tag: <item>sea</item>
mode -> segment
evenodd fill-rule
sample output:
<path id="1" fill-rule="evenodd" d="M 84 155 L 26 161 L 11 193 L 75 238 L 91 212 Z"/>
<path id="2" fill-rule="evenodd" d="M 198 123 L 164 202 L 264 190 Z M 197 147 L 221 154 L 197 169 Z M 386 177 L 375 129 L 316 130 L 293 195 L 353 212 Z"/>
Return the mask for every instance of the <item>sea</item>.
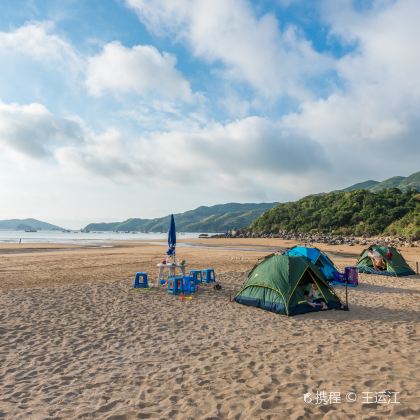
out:
<path id="1" fill-rule="evenodd" d="M 134 232 L 130 233 L 124 232 L 93 232 L 71 231 L 55 231 L 41 230 L 34 232 L 30 232 L 7 230 L 0 230 L 0 243 L 39 243 L 62 244 L 102 246 L 107 246 L 106 244 L 113 241 L 135 241 L 140 240 L 144 241 L 161 240 L 166 242 L 167 238 L 167 233 L 156 233 L 152 232 L 148 233 Z M 201 233 L 189 232 L 185 233 L 181 232 L 177 232 L 177 240 L 197 238 Z"/>

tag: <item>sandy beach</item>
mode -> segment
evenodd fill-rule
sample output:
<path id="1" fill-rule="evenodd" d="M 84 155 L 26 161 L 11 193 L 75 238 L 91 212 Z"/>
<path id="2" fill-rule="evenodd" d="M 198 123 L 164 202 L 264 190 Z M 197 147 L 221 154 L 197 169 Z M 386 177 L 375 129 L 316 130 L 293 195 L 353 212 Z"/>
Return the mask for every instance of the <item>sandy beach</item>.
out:
<path id="1" fill-rule="evenodd" d="M 203 285 L 190 302 L 169 294 L 162 287 L 144 291 L 131 289 L 135 271 L 147 271 L 152 282 L 157 278 L 157 266 L 167 249 L 163 245 L 137 242 L 115 243 L 108 248 L 28 244 L 0 244 L 0 418 L 13 419 L 79 418 L 122 419 L 148 418 L 159 419 L 373 419 L 420 418 L 420 363 L 419 350 L 420 300 L 420 275 L 402 278 L 360 275 L 360 287 L 349 290 L 350 311 L 330 311 L 287 317 L 234 303 L 231 299 L 240 287 L 248 270 L 264 255 L 296 243 L 271 239 L 205 239 L 190 241 L 196 246 L 177 246 L 178 257 L 187 259 L 188 269 L 213 267 L 223 288 L 219 291 Z M 354 264 L 362 248 L 355 246 L 327 246 L 320 244 L 340 269 Z M 400 250 L 413 269 L 420 258 L 419 248 L 404 248 Z M 336 288 L 340 297 L 344 297 L 344 288 Z"/>

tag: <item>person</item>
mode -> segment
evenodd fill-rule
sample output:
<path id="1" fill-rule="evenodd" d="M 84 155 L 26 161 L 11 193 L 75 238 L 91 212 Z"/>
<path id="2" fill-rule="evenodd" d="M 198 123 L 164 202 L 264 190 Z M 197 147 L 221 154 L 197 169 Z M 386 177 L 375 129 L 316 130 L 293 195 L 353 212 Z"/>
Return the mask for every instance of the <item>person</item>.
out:
<path id="1" fill-rule="evenodd" d="M 310 288 L 304 292 L 304 295 L 307 301 L 308 305 L 314 308 L 320 308 L 321 310 L 325 310 L 329 309 L 323 297 L 321 292 L 318 287 L 316 283 L 311 283 Z"/>
<path id="2" fill-rule="evenodd" d="M 377 250 L 373 249 L 371 245 L 368 249 L 368 255 L 371 260 L 374 269 L 380 270 L 382 271 L 386 270 L 386 264 L 383 258 Z"/>

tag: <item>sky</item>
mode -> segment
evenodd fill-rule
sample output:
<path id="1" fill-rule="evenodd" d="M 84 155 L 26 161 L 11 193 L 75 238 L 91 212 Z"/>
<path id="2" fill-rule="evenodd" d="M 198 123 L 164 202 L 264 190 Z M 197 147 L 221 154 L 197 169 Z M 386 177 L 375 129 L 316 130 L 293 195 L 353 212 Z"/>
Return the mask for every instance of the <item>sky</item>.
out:
<path id="1" fill-rule="evenodd" d="M 235 202 L 270 202 L 295 200 L 309 194 L 342 188 L 369 179 L 382 180 L 397 175 L 406 176 L 420 170 L 420 2 L 416 0 L 103 0 L 1 0 L 0 9 L 0 219 L 33 217 L 69 228 L 80 228 L 91 222 L 124 220 L 131 217 L 152 218 L 193 209 L 199 206 Z"/>

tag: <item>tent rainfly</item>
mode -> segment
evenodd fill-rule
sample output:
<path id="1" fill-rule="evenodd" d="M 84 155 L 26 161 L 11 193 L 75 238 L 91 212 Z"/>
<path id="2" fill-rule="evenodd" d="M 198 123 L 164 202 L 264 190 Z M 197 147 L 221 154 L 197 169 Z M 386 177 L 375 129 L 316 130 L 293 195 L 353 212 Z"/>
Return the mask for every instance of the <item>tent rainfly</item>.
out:
<path id="1" fill-rule="evenodd" d="M 283 254 L 288 255 L 304 256 L 309 259 L 312 263 L 318 267 L 318 268 L 323 274 L 327 280 L 331 282 L 334 278 L 334 273 L 339 271 L 331 260 L 327 255 L 317 248 L 304 247 L 300 246 L 296 246 L 289 249 Z"/>
<path id="2" fill-rule="evenodd" d="M 343 309 L 342 303 L 317 267 L 307 258 L 300 256 L 294 256 L 271 254 L 258 263 L 249 273 L 247 278 L 234 300 L 238 303 L 261 308 L 275 313 L 284 314 L 288 316 L 310 312 L 319 311 L 307 303 L 305 292 L 312 282 L 317 285 L 329 309 Z"/>
<path id="3" fill-rule="evenodd" d="M 357 268 L 360 273 L 377 274 L 397 276 L 403 276 L 414 275 L 415 273 L 410 267 L 402 256 L 395 247 L 389 247 L 385 246 L 373 245 L 372 249 L 378 252 L 382 257 L 386 264 L 386 270 L 375 270 L 368 254 L 368 249 L 365 249 L 361 254 L 357 262 Z"/>

